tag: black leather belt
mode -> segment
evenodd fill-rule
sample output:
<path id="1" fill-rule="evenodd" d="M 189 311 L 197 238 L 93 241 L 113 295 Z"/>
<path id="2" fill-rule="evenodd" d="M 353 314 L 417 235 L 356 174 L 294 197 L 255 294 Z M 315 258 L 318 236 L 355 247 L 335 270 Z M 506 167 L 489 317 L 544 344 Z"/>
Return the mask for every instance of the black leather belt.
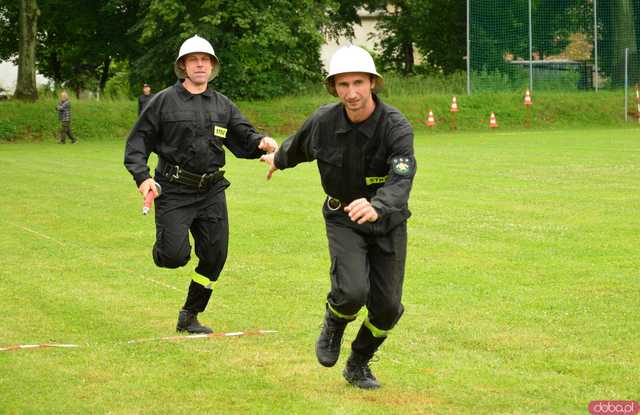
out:
<path id="1" fill-rule="evenodd" d="M 161 174 L 167 178 L 172 183 L 178 183 L 183 185 L 201 190 L 208 188 L 208 186 L 220 180 L 224 177 L 224 170 L 216 170 L 215 172 L 211 172 L 200 174 L 190 172 L 177 165 L 171 164 L 162 160 L 161 160 L 159 165 Z"/>

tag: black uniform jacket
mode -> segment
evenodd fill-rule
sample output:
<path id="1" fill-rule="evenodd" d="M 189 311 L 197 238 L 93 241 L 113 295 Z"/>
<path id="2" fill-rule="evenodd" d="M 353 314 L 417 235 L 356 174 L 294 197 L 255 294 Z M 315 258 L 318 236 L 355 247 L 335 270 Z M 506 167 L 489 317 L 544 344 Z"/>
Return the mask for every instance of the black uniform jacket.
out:
<path id="1" fill-rule="evenodd" d="M 148 103 L 154 95 L 155 94 L 144 95 L 144 94 L 139 96 L 138 101 L 138 115 L 140 115 Z"/>
<path id="2" fill-rule="evenodd" d="M 138 186 L 145 180 L 151 177 L 147 162 L 151 152 L 155 152 L 163 162 L 176 165 L 190 172 L 198 174 L 214 172 L 225 164 L 224 144 L 237 158 L 256 158 L 265 153 L 257 147 L 262 137 L 244 117 L 230 99 L 210 88 L 201 94 L 190 94 L 179 81 L 174 85 L 154 95 L 132 129 L 126 143 L 124 163 Z"/>
<path id="3" fill-rule="evenodd" d="M 280 169 L 291 168 L 301 162 L 317 160 L 323 188 L 329 196 L 339 199 L 344 207 L 357 198 L 367 198 L 376 210 L 381 219 L 392 215 L 401 221 L 409 217 L 408 199 L 416 169 L 413 145 L 413 131 L 407 119 L 396 109 L 383 103 L 375 94 L 376 108 L 370 117 L 362 123 L 354 124 L 348 120 L 343 104 L 338 103 L 320 107 L 304 124 L 300 130 L 286 140 L 281 146 L 275 157 L 275 165 Z"/>

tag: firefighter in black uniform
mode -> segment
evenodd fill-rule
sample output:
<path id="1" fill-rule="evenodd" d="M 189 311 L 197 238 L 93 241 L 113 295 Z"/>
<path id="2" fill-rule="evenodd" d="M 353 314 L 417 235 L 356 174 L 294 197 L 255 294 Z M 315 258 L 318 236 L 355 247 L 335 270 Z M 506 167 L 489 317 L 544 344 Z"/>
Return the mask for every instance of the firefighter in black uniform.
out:
<path id="1" fill-rule="evenodd" d="M 124 163 L 134 179 L 143 198 L 151 191 L 155 197 L 156 241 L 152 250 L 153 260 L 158 267 L 173 268 L 184 266 L 190 258 L 189 230 L 194 238 L 196 255 L 199 261 L 189 288 L 185 303 L 178 317 L 177 330 L 192 333 L 212 333 L 211 329 L 198 321 L 197 314 L 205 310 L 212 292 L 212 283 L 218 279 L 227 257 L 228 239 L 228 223 L 225 190 L 230 184 L 224 177 L 225 154 L 224 145 L 238 158 L 255 158 L 277 149 L 277 143 L 271 138 L 257 133 L 232 102 L 225 96 L 209 88 L 207 83 L 219 73 L 220 63 L 210 43 L 201 37 L 195 36 L 182 43 L 174 68 L 179 79 L 176 84 L 156 94 L 142 113 L 129 135 L 126 145 Z M 151 152 L 158 154 L 158 163 L 153 181 L 147 162 Z M 157 182 L 162 190 L 158 197 Z"/>
<path id="2" fill-rule="evenodd" d="M 138 116 L 140 115 L 148 103 L 154 95 L 154 94 L 151 93 L 151 88 L 149 84 L 145 83 L 143 86 L 143 94 L 138 97 Z"/>
<path id="3" fill-rule="evenodd" d="M 371 56 L 363 49 L 352 45 L 338 49 L 331 59 L 327 87 L 330 93 L 339 97 L 341 102 L 320 107 L 304 124 L 300 130 L 286 140 L 275 154 L 267 154 L 260 158 L 270 166 L 267 178 L 276 170 L 289 168 L 306 161 L 317 160 L 323 188 L 327 195 L 323 210 L 331 260 L 331 289 L 328 295 L 322 331 L 316 343 L 316 355 L 321 365 L 331 367 L 338 361 L 343 333 L 347 324 L 355 320 L 359 310 L 365 305 L 368 313 L 354 341 L 343 375 L 349 383 L 361 388 L 372 389 L 380 386 L 369 367 L 369 361 L 404 312 L 401 302 L 407 240 L 408 199 L 416 169 L 412 128 L 404 116 L 396 109 L 383 103 L 374 93 L 383 86 L 383 79 L 377 72 Z"/>

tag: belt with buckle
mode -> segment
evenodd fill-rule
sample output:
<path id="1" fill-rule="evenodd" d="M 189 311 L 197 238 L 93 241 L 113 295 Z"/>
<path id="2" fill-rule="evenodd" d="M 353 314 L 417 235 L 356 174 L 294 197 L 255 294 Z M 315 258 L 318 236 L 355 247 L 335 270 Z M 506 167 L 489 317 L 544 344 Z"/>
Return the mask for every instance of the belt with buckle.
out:
<path id="1" fill-rule="evenodd" d="M 160 172 L 172 183 L 178 183 L 183 185 L 201 190 L 205 189 L 211 184 L 216 182 L 222 179 L 224 175 L 224 170 L 216 170 L 215 172 L 211 172 L 200 174 L 190 172 L 177 165 L 171 164 L 161 160 Z"/>
<path id="2" fill-rule="evenodd" d="M 327 203 L 327 208 L 332 211 L 336 211 L 342 207 L 342 204 L 340 200 L 336 198 L 329 196 L 327 196 L 326 205 Z"/>

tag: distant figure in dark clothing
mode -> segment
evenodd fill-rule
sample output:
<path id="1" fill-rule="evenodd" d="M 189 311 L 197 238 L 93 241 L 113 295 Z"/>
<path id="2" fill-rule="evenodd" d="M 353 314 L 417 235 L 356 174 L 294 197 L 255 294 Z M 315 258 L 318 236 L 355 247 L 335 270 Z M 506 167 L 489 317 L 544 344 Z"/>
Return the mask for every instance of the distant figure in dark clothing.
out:
<path id="1" fill-rule="evenodd" d="M 138 115 L 140 115 L 150 100 L 154 95 L 155 94 L 151 94 L 151 89 L 150 85 L 145 83 L 143 86 L 143 94 L 139 96 L 138 101 Z"/>
<path id="2" fill-rule="evenodd" d="M 72 144 L 78 143 L 76 139 L 73 135 L 70 127 L 71 117 L 71 107 L 68 95 L 66 91 L 62 91 L 60 94 L 60 100 L 56 108 L 58 112 L 58 117 L 61 124 L 59 132 L 59 143 L 64 145 L 67 135 L 70 139 Z"/>

